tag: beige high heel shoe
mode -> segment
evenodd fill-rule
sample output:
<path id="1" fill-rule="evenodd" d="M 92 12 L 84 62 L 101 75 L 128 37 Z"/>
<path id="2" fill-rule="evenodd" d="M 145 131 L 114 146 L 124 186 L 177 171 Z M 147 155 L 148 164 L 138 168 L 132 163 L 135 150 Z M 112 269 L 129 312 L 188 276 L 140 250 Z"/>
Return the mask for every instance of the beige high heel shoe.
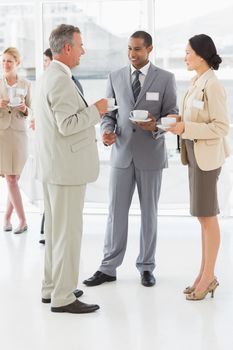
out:
<path id="1" fill-rule="evenodd" d="M 195 287 L 194 286 L 190 287 L 192 286 L 190 286 L 186 287 L 183 291 L 184 294 L 190 294 L 195 291 Z M 213 279 L 217 281 L 217 278 L 216 277 Z"/>
<path id="2" fill-rule="evenodd" d="M 184 294 L 189 294 L 193 292 L 194 292 L 195 288 L 196 287 L 191 287 L 190 286 L 186 287 L 183 291 Z"/>
<path id="3" fill-rule="evenodd" d="M 200 293 L 199 294 L 195 293 L 195 291 L 190 294 L 186 295 L 186 300 L 192 301 L 203 300 L 209 292 L 211 294 L 211 298 L 214 298 L 214 294 L 216 289 L 219 285 L 219 283 L 216 278 L 215 278 L 209 285 L 206 290 Z"/>

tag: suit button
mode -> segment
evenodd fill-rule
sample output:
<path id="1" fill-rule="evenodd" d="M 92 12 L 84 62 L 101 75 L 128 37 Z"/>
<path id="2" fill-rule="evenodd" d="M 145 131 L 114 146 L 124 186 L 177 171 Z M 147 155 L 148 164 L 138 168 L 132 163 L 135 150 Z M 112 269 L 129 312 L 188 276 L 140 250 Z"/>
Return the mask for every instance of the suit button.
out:
<path id="1" fill-rule="evenodd" d="M 132 129 L 133 132 L 136 132 L 136 129 Z"/>
<path id="2" fill-rule="evenodd" d="M 8 113 L 11 114 L 11 111 L 9 109 Z"/>

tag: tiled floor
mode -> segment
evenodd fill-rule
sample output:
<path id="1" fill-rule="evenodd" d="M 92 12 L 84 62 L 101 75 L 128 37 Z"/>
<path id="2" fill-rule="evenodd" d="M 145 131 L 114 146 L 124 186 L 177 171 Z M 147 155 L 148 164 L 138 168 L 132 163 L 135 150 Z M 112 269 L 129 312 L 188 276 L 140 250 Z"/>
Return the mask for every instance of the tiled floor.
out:
<path id="1" fill-rule="evenodd" d="M 79 287 L 85 291 L 81 301 L 98 303 L 101 307 L 99 311 L 93 314 L 85 315 L 57 314 L 51 313 L 49 306 L 40 302 L 40 293 L 44 247 L 38 243 L 41 216 L 37 213 L 27 214 L 29 229 L 27 233 L 18 236 L 0 231 L 0 349 L 7 350 L 140 350 L 148 349 L 167 350 L 227 350 L 233 348 L 233 272 L 233 242 L 232 229 L 233 219 L 221 219 L 222 243 L 216 271 L 220 284 L 214 299 L 209 298 L 200 302 L 187 302 L 182 293 L 183 288 L 189 284 L 197 271 L 200 252 L 199 228 L 194 218 L 184 217 L 159 217 L 159 234 L 157 248 L 157 267 L 155 272 L 158 284 L 152 288 L 146 288 L 140 285 L 139 278 L 135 265 L 138 249 L 139 216 L 131 216 L 128 248 L 123 265 L 118 269 L 118 278 L 116 282 L 90 288 L 83 286 L 81 281 L 96 271 L 101 261 L 106 215 L 85 215 Z M 0 224 L 4 213 L 0 212 Z"/>

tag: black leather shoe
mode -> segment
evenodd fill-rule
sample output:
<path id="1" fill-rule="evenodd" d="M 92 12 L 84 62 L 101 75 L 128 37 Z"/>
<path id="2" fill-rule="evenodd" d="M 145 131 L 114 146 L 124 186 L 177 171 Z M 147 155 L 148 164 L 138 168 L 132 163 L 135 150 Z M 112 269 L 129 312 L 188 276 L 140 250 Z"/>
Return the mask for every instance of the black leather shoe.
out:
<path id="1" fill-rule="evenodd" d="M 155 285 L 156 284 L 156 280 L 152 272 L 148 271 L 145 271 L 141 273 L 141 283 L 143 286 L 150 287 Z"/>
<path id="2" fill-rule="evenodd" d="M 101 272 L 102 271 L 97 271 L 92 277 L 88 279 L 83 281 L 83 283 L 87 286 L 96 286 L 102 284 L 106 282 L 109 282 L 116 281 L 116 277 L 114 276 L 110 276 Z"/>
<path id="3" fill-rule="evenodd" d="M 76 297 L 77 298 L 78 298 L 83 295 L 83 291 L 78 289 L 77 288 L 74 292 L 74 294 Z M 51 303 L 51 298 L 42 298 L 42 303 Z"/>
<path id="4" fill-rule="evenodd" d="M 51 311 L 54 312 L 60 312 L 75 313 L 79 314 L 84 313 L 90 313 L 95 311 L 99 309 L 99 306 L 95 304 L 88 304 L 80 302 L 77 298 L 74 302 L 68 305 L 59 307 L 51 307 Z"/>

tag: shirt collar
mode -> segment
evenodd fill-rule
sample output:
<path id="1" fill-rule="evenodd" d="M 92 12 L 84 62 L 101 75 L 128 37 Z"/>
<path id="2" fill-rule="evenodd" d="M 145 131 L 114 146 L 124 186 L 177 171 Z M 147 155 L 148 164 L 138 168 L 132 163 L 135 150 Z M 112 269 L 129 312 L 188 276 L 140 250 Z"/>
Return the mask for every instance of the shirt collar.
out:
<path id="1" fill-rule="evenodd" d="M 212 72 L 212 69 L 211 68 L 209 69 L 204 73 L 200 76 L 199 77 L 197 76 L 196 75 L 193 79 L 193 84 L 194 86 L 198 86 L 205 82 L 206 80 Z"/>
<path id="2" fill-rule="evenodd" d="M 140 72 L 145 76 L 147 75 L 149 67 L 150 67 L 150 60 L 146 65 L 141 68 L 140 67 Z M 131 75 L 137 70 L 139 69 L 136 69 L 131 63 Z"/>
<path id="3" fill-rule="evenodd" d="M 4 81 L 7 88 L 11 88 L 17 86 L 18 80 L 18 76 L 16 77 L 16 81 L 13 85 L 9 85 L 7 81 L 6 77 L 4 77 Z"/>
<path id="4" fill-rule="evenodd" d="M 67 65 L 60 61 L 54 59 L 53 62 L 54 62 L 62 66 L 67 72 L 70 77 L 72 77 L 72 74 L 70 69 Z"/>

